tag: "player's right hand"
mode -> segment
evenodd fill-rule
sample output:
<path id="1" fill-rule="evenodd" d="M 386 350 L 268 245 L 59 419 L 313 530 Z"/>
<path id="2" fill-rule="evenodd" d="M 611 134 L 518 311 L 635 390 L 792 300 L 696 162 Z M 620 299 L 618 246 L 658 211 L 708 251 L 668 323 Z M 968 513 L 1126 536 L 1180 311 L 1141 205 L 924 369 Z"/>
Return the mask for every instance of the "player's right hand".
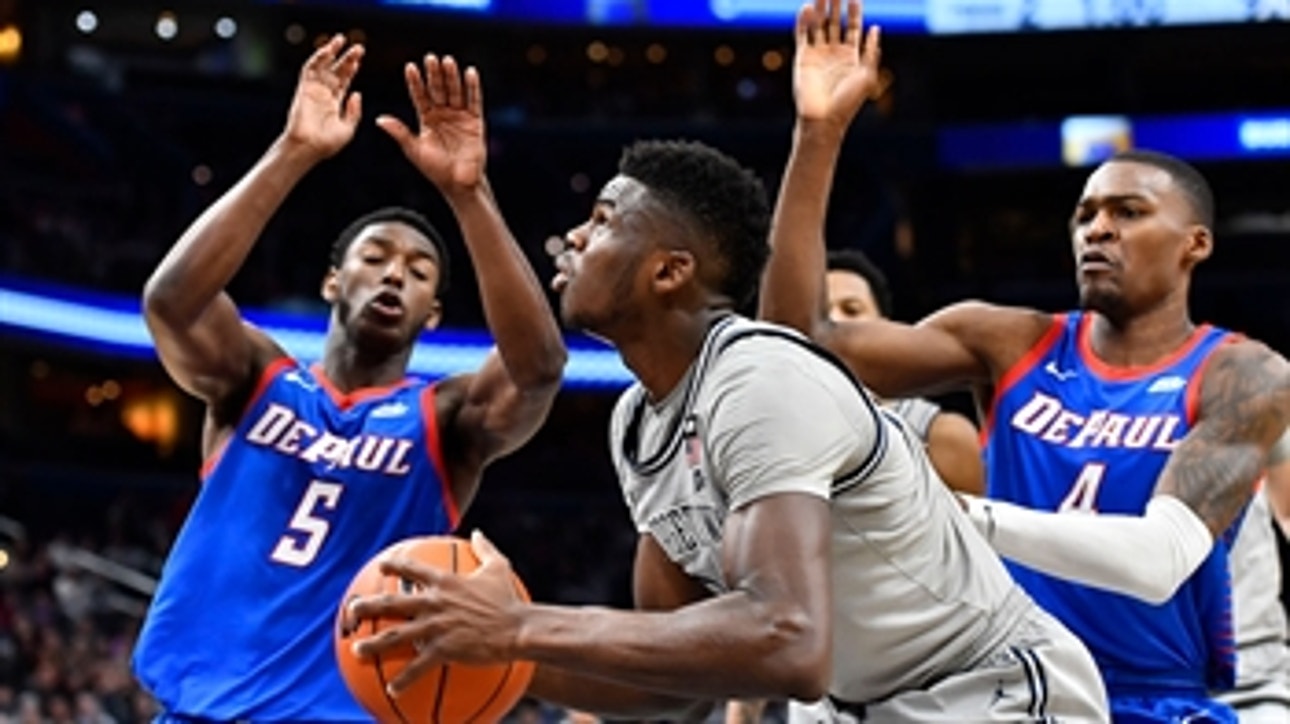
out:
<path id="1" fill-rule="evenodd" d="M 793 80 L 794 94 L 799 121 L 825 123 L 843 132 L 866 100 L 874 95 L 879 85 L 879 66 L 881 54 L 879 28 L 871 25 L 861 49 L 861 4 L 856 0 L 849 0 L 845 19 L 840 11 L 844 0 L 815 0 L 800 9 L 796 26 L 796 51 Z"/>
<path id="2" fill-rule="evenodd" d="M 340 54 L 345 42 L 345 36 L 338 34 L 315 51 L 302 67 L 286 125 L 285 136 L 288 141 L 309 150 L 319 158 L 327 158 L 335 154 L 351 140 L 361 116 L 361 94 L 349 92 L 350 85 L 359 68 L 364 52 L 363 45 L 353 45 Z"/>

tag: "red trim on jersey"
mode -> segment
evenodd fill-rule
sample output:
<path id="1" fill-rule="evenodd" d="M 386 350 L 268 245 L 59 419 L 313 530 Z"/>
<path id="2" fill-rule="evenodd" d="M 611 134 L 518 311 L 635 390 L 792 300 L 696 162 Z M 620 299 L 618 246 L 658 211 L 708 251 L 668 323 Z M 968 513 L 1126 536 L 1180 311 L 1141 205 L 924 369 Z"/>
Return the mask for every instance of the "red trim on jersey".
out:
<path id="1" fill-rule="evenodd" d="M 1098 358 L 1091 345 L 1091 325 L 1094 314 L 1085 314 L 1081 321 L 1077 336 L 1077 349 L 1084 363 L 1098 376 L 1112 380 L 1131 380 L 1157 373 L 1176 363 L 1190 352 L 1198 344 L 1203 340 L 1212 327 L 1208 324 L 1203 324 L 1197 327 L 1189 337 L 1177 348 L 1162 358 L 1146 365 L 1128 366 L 1120 366 L 1109 364 Z"/>
<path id="2" fill-rule="evenodd" d="M 1056 343 L 1064 330 L 1067 318 L 1066 314 L 1057 314 L 1052 317 L 1050 326 L 1033 346 L 1001 376 L 995 386 L 985 423 L 980 431 L 979 440 L 981 448 L 985 447 L 994 423 L 995 411 L 1003 396 L 1022 378 L 1031 371 Z"/>
<path id="3" fill-rule="evenodd" d="M 414 381 L 407 378 L 387 385 L 358 388 L 347 393 L 341 392 L 327 376 L 321 364 L 317 363 L 310 366 L 310 370 L 335 404 L 342 410 L 346 410 L 355 405 L 366 400 L 386 395 L 410 384 Z"/>
<path id="4" fill-rule="evenodd" d="M 261 374 L 251 395 L 238 418 L 238 425 L 263 395 L 278 372 L 287 367 L 295 365 L 295 359 L 285 356 L 274 359 L 267 364 Z M 199 479 L 203 482 L 211 474 L 221 458 L 229 442 L 236 433 L 235 429 L 229 436 L 224 439 L 202 464 L 199 470 Z"/>
<path id="5" fill-rule="evenodd" d="M 451 486 L 447 468 L 442 453 L 442 439 L 439 429 L 436 404 L 436 385 L 428 385 L 421 395 L 421 404 L 426 436 L 425 443 L 428 456 L 441 481 L 442 496 L 452 529 L 456 529 L 460 521 L 461 514 Z"/>
<path id="6" fill-rule="evenodd" d="M 1224 346 L 1245 340 L 1245 336 L 1235 333 L 1228 333 L 1209 352 L 1199 365 L 1189 381 L 1185 396 L 1185 413 L 1189 428 L 1194 425 L 1199 412 L 1200 396 L 1204 374 L 1215 353 Z"/>

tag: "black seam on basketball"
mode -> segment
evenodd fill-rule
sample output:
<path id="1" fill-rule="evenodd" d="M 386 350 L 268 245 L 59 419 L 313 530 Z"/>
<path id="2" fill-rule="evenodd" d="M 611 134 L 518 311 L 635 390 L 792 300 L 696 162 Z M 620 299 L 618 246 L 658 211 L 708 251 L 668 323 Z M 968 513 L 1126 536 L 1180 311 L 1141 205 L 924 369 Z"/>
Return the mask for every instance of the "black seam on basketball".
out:
<path id="1" fill-rule="evenodd" d="M 391 709 L 403 724 L 410 724 L 407 718 L 401 710 L 398 704 L 390 694 L 387 687 L 388 685 L 387 678 L 383 669 L 385 663 L 381 655 L 377 654 L 374 658 L 374 662 L 377 678 L 380 685 L 382 693 Z M 379 619 L 372 619 L 372 634 L 375 635 L 379 629 Z"/>
<path id="2" fill-rule="evenodd" d="M 506 670 L 493 691 L 480 708 L 476 712 L 466 719 L 467 724 L 474 721 L 493 704 L 505 687 L 512 673 L 514 666 L 514 662 L 508 662 L 506 666 Z"/>
<path id="3" fill-rule="evenodd" d="M 448 663 L 440 664 L 440 678 L 436 695 L 435 705 L 433 711 L 432 724 L 438 724 L 442 719 L 442 707 L 447 686 L 447 682 L 450 666 Z M 458 545 L 455 540 L 450 547 L 450 566 L 451 572 L 455 574 L 458 570 Z"/>

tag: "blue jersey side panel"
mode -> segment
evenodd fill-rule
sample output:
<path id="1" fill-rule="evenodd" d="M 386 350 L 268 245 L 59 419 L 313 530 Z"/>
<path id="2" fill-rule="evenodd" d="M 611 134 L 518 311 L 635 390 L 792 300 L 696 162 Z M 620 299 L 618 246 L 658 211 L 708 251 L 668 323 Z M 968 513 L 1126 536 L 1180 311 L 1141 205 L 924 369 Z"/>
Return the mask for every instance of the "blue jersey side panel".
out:
<path id="1" fill-rule="evenodd" d="M 1113 368 L 1094 357 L 1087 339 L 1091 315 L 1074 313 L 1056 317 L 1051 331 L 1021 363 L 1001 380 L 986 435 L 985 455 L 989 496 L 1042 510 L 1077 509 L 1107 513 L 1142 514 L 1171 451 L 1191 428 L 1204 362 L 1230 334 L 1204 325 L 1173 356 L 1148 368 Z M 1232 687 L 1234 663 L 1227 545 L 1220 540 L 1207 559 L 1171 600 L 1157 607 L 1129 597 L 1064 581 L 1009 562 L 1011 572 L 1032 597 L 1071 628 L 1092 650 L 1111 694 L 1172 691 L 1204 695 L 1206 690 Z"/>
<path id="2" fill-rule="evenodd" d="M 244 416 L 210 472 L 172 548 L 133 656 L 136 675 L 170 713 L 216 720 L 297 721 L 354 721 L 371 719 L 350 696 L 338 672 L 332 647 L 335 613 L 348 584 L 363 564 L 387 545 L 410 536 L 450 533 L 458 516 L 440 469 L 433 388 L 412 379 L 395 388 L 367 391 L 344 398 L 330 391 L 320 374 L 285 360 L 270 366 Z"/>

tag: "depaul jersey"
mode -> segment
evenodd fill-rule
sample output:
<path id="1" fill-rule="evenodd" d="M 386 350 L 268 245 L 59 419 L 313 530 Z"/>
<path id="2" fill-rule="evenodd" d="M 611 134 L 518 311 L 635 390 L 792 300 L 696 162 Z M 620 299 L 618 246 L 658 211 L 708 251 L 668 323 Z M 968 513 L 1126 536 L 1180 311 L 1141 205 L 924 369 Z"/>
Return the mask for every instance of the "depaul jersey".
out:
<path id="1" fill-rule="evenodd" d="M 449 533 L 459 520 L 442 463 L 432 384 L 410 379 L 390 387 L 339 393 L 317 367 L 309 369 L 282 358 L 267 368 L 227 444 L 203 468 L 204 483 L 169 555 L 134 654 L 134 672 L 170 714 L 212 720 L 323 722 L 371 720 L 347 692 L 334 659 L 333 632 L 337 608 L 351 579 L 366 561 L 391 543 L 410 536 Z"/>
<path id="2" fill-rule="evenodd" d="M 1094 356 L 1089 339 L 1092 314 L 1057 315 L 1047 333 L 999 382 L 984 436 L 988 496 L 1037 509 L 1142 515 L 1169 455 L 1195 422 L 1204 365 L 1214 350 L 1234 335 L 1205 324 L 1168 358 L 1149 366 L 1127 368 L 1110 366 Z M 1215 545 L 1209 556 L 1169 601 L 1159 605 L 1056 578 L 1009 561 L 1012 574 L 1033 597 L 1084 641 L 1100 665 L 1110 696 L 1165 695 L 1174 692 L 1204 696 L 1206 689 L 1231 688 L 1234 666 L 1228 549 L 1234 530 Z"/>

